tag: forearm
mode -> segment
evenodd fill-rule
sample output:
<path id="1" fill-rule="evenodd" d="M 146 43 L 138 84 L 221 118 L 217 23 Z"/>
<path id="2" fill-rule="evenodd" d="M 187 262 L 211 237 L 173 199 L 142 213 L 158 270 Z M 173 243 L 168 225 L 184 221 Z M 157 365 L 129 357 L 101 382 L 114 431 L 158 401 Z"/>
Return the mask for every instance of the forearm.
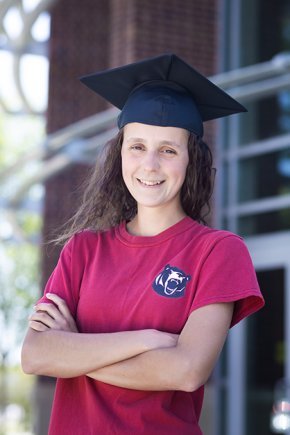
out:
<path id="1" fill-rule="evenodd" d="M 191 391 L 199 387 L 205 380 L 202 374 L 194 370 L 185 352 L 177 346 L 173 347 L 153 350 L 113 365 L 104 367 L 96 371 L 89 373 L 88 376 L 102 382 L 121 387 L 131 389 L 158 391 L 169 390 L 176 390 Z"/>
<path id="2" fill-rule="evenodd" d="M 60 377 L 73 377 L 85 374 L 89 372 L 100 368 L 134 356 L 147 351 L 151 348 L 148 344 L 148 336 L 149 331 L 136 331 L 100 334 L 83 334 L 63 331 L 53 330 L 42 332 L 37 332 L 30 329 L 23 344 L 22 355 L 22 365 L 23 369 L 26 373 Z"/>
<path id="3" fill-rule="evenodd" d="M 206 382 L 211 373 L 225 341 L 233 312 L 233 304 L 213 304 L 201 308 L 192 313 L 175 345 L 165 349 L 157 349 L 87 374 L 95 379 L 109 384 L 130 389 L 151 390 L 173 390 L 194 391 Z"/>

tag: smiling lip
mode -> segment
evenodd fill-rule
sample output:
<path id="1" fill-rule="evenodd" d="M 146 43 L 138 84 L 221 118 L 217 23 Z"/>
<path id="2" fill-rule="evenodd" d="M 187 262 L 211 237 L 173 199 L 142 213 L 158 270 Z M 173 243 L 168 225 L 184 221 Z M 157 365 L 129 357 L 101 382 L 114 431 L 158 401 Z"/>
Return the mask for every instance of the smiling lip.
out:
<path id="1" fill-rule="evenodd" d="M 161 185 L 164 181 L 165 180 L 153 180 L 155 181 L 151 180 L 146 180 L 137 178 L 138 182 L 142 185 L 148 187 L 153 187 Z"/>

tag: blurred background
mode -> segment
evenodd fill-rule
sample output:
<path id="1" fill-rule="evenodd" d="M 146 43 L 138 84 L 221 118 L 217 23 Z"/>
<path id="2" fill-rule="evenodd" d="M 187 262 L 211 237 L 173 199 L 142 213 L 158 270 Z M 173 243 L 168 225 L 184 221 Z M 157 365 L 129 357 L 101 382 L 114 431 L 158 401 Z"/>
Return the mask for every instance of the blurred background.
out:
<path id="1" fill-rule="evenodd" d="M 252 256 L 266 304 L 265 308 L 232 330 L 219 362 L 207 386 L 202 421 L 204 435 L 266 435 L 274 433 L 290 433 L 289 395 L 290 359 L 290 2 L 282 0 L 173 0 L 0 0 L 0 434 L 46 435 L 54 386 L 54 379 L 22 375 L 20 367 L 20 349 L 27 325 L 27 319 L 57 261 L 60 249 L 47 242 L 58 234 L 60 227 L 78 207 L 84 179 L 98 156 L 98 147 L 116 132 L 116 110 L 80 84 L 78 78 L 82 75 L 166 52 L 174 52 L 210 78 L 248 108 L 248 113 L 206 124 L 206 140 L 214 152 L 217 171 L 216 183 L 209 220 L 212 226 L 236 232 L 244 238 Z"/>

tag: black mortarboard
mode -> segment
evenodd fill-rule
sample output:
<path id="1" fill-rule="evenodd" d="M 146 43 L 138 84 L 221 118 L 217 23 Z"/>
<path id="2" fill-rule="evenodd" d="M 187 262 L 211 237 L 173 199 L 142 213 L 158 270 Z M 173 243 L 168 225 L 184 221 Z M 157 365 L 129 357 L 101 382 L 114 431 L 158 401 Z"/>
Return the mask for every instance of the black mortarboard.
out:
<path id="1" fill-rule="evenodd" d="M 180 127 L 192 132 L 199 136 L 203 136 L 203 122 L 233 114 L 247 111 L 243 106 L 177 56 L 173 54 L 165 54 L 116 68 L 99 72 L 85 76 L 80 79 L 84 84 L 121 110 L 118 120 L 119 129 L 131 122 L 138 122 L 151 125 Z"/>

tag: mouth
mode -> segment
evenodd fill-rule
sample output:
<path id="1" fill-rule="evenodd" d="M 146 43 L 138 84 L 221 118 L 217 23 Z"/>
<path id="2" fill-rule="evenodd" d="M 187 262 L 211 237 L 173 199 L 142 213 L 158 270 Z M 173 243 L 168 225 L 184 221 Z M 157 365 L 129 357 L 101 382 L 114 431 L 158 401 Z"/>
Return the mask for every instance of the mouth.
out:
<path id="1" fill-rule="evenodd" d="M 138 182 L 142 185 L 148 187 L 153 187 L 161 185 L 166 180 L 149 180 L 141 179 L 137 178 Z"/>

